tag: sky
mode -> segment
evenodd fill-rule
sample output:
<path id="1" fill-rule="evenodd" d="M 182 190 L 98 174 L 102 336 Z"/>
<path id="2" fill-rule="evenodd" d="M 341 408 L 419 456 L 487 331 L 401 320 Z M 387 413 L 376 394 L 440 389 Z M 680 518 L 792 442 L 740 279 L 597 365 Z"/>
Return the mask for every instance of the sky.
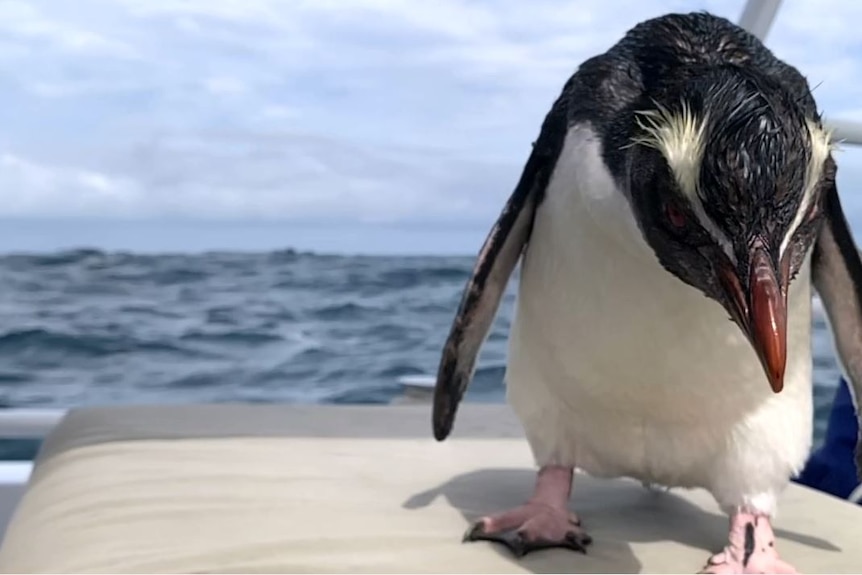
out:
<path id="1" fill-rule="evenodd" d="M 582 61 L 607 49 L 637 22 L 666 12 L 705 9 L 737 21 L 745 1 L 573 0 L 437 0 L 425 3 L 403 0 L 0 0 L 0 251 L 33 251 L 86 246 L 147 251 L 249 250 L 291 247 L 341 253 L 475 253 L 517 180 L 544 115 L 570 75 Z M 766 41 L 776 54 L 807 75 L 826 118 L 862 120 L 862 36 L 857 33 L 862 4 L 844 0 L 785 0 Z M 855 230 L 862 230 L 862 150 L 847 146 L 838 155 L 841 198 Z"/>

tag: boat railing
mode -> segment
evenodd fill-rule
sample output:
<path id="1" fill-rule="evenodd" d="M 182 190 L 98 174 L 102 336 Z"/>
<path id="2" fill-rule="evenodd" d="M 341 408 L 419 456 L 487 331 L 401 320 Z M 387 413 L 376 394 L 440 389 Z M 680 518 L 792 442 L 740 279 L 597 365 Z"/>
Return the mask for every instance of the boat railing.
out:
<path id="1" fill-rule="evenodd" d="M 0 409 L 0 439 L 42 439 L 59 423 L 66 413 L 65 409 L 47 409 L 12 408 L 8 409 Z"/>

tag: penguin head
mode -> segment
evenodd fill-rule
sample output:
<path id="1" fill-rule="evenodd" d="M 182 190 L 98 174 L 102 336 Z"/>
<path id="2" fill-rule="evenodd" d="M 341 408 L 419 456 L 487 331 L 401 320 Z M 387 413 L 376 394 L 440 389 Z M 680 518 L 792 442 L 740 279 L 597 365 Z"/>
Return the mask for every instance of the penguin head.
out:
<path id="1" fill-rule="evenodd" d="M 818 118 L 806 114 L 794 94 L 773 79 L 739 67 L 724 67 L 709 70 L 650 89 L 633 117 L 627 161 L 627 191 L 643 235 L 665 270 L 719 303 L 748 338 L 761 361 L 774 393 L 782 391 L 786 358 L 787 291 L 814 242 L 821 221 L 821 196 L 835 176 L 830 137 Z"/>

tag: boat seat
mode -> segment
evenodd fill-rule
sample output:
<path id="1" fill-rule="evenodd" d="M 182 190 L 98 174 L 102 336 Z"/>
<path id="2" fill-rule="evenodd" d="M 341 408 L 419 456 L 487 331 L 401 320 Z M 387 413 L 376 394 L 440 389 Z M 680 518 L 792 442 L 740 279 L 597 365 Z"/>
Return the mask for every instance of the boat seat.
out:
<path id="1" fill-rule="evenodd" d="M 562 573 L 693 573 L 725 542 L 727 521 L 708 494 L 699 490 L 650 491 L 633 481 L 576 477 L 572 503 L 594 541 L 586 554 L 556 549 L 534 553 L 518 560 L 498 545 L 486 542 L 461 543 L 462 534 L 479 515 L 519 504 L 530 494 L 534 478 L 533 460 L 518 424 L 506 405 L 462 405 L 452 438 L 440 444 L 431 438 L 429 406 L 332 406 L 210 405 L 101 407 L 71 410 L 43 443 L 25 493 L 11 521 L 0 551 L 0 571 L 7 573 L 419 573 Z M 862 567 L 862 547 L 857 543 L 862 507 L 792 484 L 782 496 L 776 542 L 784 558 L 806 573 L 859 572 Z"/>

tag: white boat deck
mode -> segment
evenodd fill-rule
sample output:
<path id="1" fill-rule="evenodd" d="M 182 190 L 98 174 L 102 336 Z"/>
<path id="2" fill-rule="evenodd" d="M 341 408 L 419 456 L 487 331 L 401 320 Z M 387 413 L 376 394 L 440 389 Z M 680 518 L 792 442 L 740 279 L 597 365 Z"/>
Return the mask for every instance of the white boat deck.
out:
<path id="1" fill-rule="evenodd" d="M 464 404 L 452 440 L 441 443 L 430 437 L 430 408 L 415 388 L 411 400 L 392 406 L 320 406 L 234 405 L 148 406 L 74 410 L 42 447 L 36 480 L 24 496 L 0 548 L 0 572 L 690 572 L 694 572 L 726 536 L 726 519 L 702 489 L 651 493 L 633 481 L 577 477 L 572 501 L 595 540 L 587 556 L 556 550 L 517 560 L 492 543 L 461 544 L 461 535 L 476 515 L 516 504 L 529 494 L 535 471 L 520 427 L 507 405 Z M 791 486 L 782 497 L 776 533 L 781 551 L 804 572 L 854 572 L 862 562 L 855 535 L 862 508 L 799 486 Z M 0 505 L 7 514 L 18 501 L 29 470 L 26 462 L 8 463 L 1 468 Z M 39 430 L 23 411 L 10 414 L 21 435 L 22 423 Z"/>

